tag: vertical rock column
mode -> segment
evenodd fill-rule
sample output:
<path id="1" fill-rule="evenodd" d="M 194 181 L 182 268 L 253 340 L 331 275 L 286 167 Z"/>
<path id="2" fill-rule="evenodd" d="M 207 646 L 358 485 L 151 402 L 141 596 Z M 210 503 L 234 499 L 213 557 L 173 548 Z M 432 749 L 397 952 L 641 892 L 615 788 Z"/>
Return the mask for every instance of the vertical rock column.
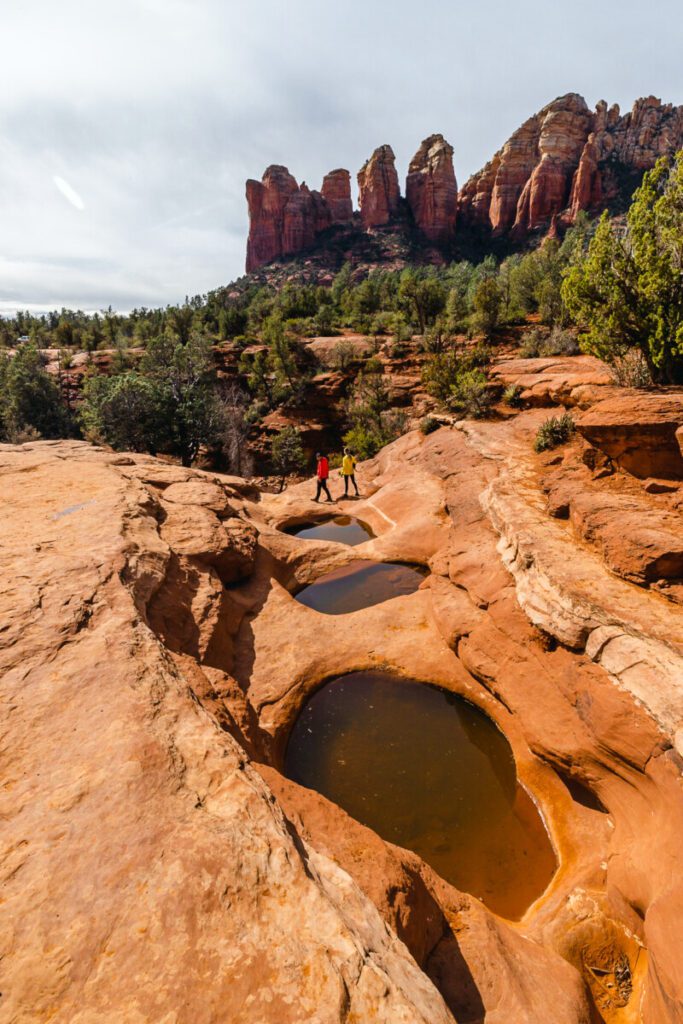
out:
<path id="1" fill-rule="evenodd" d="M 390 145 L 383 145 L 376 149 L 370 159 L 366 162 L 358 173 L 359 199 L 362 224 L 365 229 L 382 226 L 388 223 L 398 210 L 400 201 L 400 189 L 395 164 L 395 155 Z"/>
<path id="2" fill-rule="evenodd" d="M 432 242 L 443 244 L 452 240 L 455 233 L 457 210 L 457 184 L 453 166 L 453 148 L 439 133 L 424 140 L 410 164 L 406 184 L 406 198 L 417 227 Z"/>
<path id="3" fill-rule="evenodd" d="M 283 255 L 283 242 L 285 210 L 290 197 L 299 191 L 298 183 L 285 166 L 272 165 L 265 170 L 261 183 L 251 178 L 246 184 L 246 193 L 250 222 L 247 246 L 246 269 L 248 273 Z"/>

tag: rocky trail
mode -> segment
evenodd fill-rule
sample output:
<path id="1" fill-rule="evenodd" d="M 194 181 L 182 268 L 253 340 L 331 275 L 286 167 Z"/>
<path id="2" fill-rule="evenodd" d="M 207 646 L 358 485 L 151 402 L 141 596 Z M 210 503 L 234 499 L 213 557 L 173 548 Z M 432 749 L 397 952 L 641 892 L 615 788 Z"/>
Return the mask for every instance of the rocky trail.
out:
<path id="1" fill-rule="evenodd" d="M 426 436 L 411 431 L 360 468 L 361 499 L 338 502 L 335 508 L 368 524 L 375 536 L 356 547 L 296 537 L 284 529 L 325 517 L 306 484 L 263 495 L 245 481 L 67 441 L 0 447 L 4 513 L 0 530 L 3 807 L 0 1022 L 150 1022 L 188 1024 L 372 1021 L 485 1024 L 661 1024 L 683 1020 L 683 979 L 677 954 L 682 919 L 683 613 L 680 596 L 681 394 L 641 403 L 615 390 L 582 358 L 501 366 L 500 376 L 525 382 L 527 410 L 505 420 L 456 423 Z M 507 920 L 441 878 L 415 853 L 386 841 L 323 796 L 284 777 L 288 735 L 307 699 L 331 678 L 361 670 L 381 670 L 441 687 L 483 710 L 510 741 L 518 778 L 543 816 L 558 866 L 550 885 L 517 921 Z M 324 616 L 295 600 L 299 589 L 358 559 L 421 565 L 429 572 L 417 590 L 345 615 Z M 552 396 L 573 406 L 579 432 L 567 446 L 536 456 L 531 443 Z M 630 418 L 613 403 L 631 401 Z"/>

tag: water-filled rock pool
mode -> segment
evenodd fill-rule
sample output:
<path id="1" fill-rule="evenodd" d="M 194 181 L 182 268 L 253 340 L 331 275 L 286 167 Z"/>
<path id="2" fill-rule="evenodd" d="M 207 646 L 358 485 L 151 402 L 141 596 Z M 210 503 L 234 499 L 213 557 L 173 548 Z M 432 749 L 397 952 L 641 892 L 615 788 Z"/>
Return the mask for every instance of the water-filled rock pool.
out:
<path id="1" fill-rule="evenodd" d="M 352 546 L 356 546 L 374 538 L 375 534 L 367 524 L 353 517 L 344 515 L 337 515 L 327 519 L 295 525 L 285 528 L 284 532 L 290 535 L 297 536 L 301 539 L 328 541 L 332 541 Z"/>
<path id="2" fill-rule="evenodd" d="M 427 571 L 421 567 L 399 563 L 379 562 L 357 559 L 344 566 L 327 574 L 304 588 L 295 595 L 298 602 L 317 611 L 334 615 L 350 613 L 388 600 L 395 597 L 412 593 L 417 590 L 424 580 Z"/>
<path id="3" fill-rule="evenodd" d="M 294 726 L 286 750 L 285 773 L 291 779 L 326 796 L 386 840 L 418 853 L 443 879 L 481 899 L 491 909 L 510 919 L 518 919 L 550 883 L 557 866 L 554 850 L 537 807 L 518 781 L 510 743 L 486 715 L 467 701 L 440 688 L 380 672 L 364 670 L 329 681 L 308 700 Z"/>

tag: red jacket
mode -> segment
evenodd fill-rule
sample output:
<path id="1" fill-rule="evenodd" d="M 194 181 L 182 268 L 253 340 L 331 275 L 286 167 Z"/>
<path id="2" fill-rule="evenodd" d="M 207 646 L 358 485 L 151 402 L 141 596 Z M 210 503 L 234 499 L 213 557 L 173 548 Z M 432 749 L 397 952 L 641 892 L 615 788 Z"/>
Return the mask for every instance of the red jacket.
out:
<path id="1" fill-rule="evenodd" d="M 329 465 L 327 457 L 322 457 L 317 464 L 317 475 L 318 479 L 323 480 L 328 479 L 329 475 Z"/>

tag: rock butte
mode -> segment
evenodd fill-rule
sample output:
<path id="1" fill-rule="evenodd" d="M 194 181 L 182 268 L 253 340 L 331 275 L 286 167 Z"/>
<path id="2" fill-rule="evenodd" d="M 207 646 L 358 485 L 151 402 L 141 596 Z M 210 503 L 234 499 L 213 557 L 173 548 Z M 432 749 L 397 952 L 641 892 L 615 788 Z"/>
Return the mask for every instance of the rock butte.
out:
<path id="1" fill-rule="evenodd" d="M 658 525 L 657 516 L 680 517 L 681 493 L 674 466 L 648 465 L 660 449 L 648 447 L 637 466 L 618 461 L 634 448 L 634 433 L 671 419 L 665 400 L 631 418 L 607 399 L 593 360 L 503 360 L 498 377 L 526 381 L 529 395 L 566 394 L 582 407 L 580 435 L 559 453 L 535 457 L 530 443 L 547 410 L 533 407 L 506 421 L 460 422 L 425 437 L 410 432 L 359 468 L 364 499 L 348 507 L 377 535 L 359 548 L 299 539 L 279 527 L 315 516 L 309 484 L 261 497 L 244 481 L 67 441 L 0 447 L 4 501 L 0 540 L 3 716 L 3 1020 L 83 1024 L 107 1020 L 188 1024 L 320 1022 L 587 1024 L 594 1021 L 672 1024 L 682 1016 L 683 822 L 683 596 L 645 572 L 653 532 L 673 553 L 679 527 Z M 539 802 L 560 866 L 550 887 L 518 923 L 507 922 L 439 878 L 415 854 L 383 841 L 332 803 L 282 777 L 285 740 L 304 702 L 324 680 L 373 667 L 437 684 L 474 702 L 501 727 L 513 748 L 520 781 Z M 358 557 L 429 564 L 430 577 L 417 592 L 344 616 L 321 617 L 296 602 L 292 592 Z M 642 474 L 656 468 L 663 490 L 652 492 Z M 648 539 L 635 529 L 648 515 L 654 524 Z"/>
<path id="2" fill-rule="evenodd" d="M 261 182 L 247 181 L 247 196 L 250 224 L 246 268 L 249 273 L 277 259 L 315 250 L 320 233 L 333 226 L 357 229 L 346 239 L 350 255 L 361 246 L 362 234 L 386 228 L 401 230 L 414 226 L 427 258 L 432 258 L 435 244 L 448 255 L 461 230 L 503 236 L 521 244 L 530 235 L 567 228 L 582 209 L 591 213 L 626 206 L 644 171 L 652 167 L 660 156 L 671 156 L 683 147 L 683 107 L 664 103 L 652 96 L 637 100 L 630 112 L 622 115 L 618 106 L 600 101 L 592 112 L 579 94 L 570 93 L 555 100 L 525 122 L 483 168 L 471 177 L 458 193 L 453 163 L 453 147 L 440 135 L 432 135 L 422 143 L 408 169 L 405 203 L 401 196 L 392 146 L 380 145 L 358 173 L 360 214 L 353 214 L 349 171 L 335 170 L 324 178 L 321 194 L 300 186 L 284 167 L 268 167 Z"/>

